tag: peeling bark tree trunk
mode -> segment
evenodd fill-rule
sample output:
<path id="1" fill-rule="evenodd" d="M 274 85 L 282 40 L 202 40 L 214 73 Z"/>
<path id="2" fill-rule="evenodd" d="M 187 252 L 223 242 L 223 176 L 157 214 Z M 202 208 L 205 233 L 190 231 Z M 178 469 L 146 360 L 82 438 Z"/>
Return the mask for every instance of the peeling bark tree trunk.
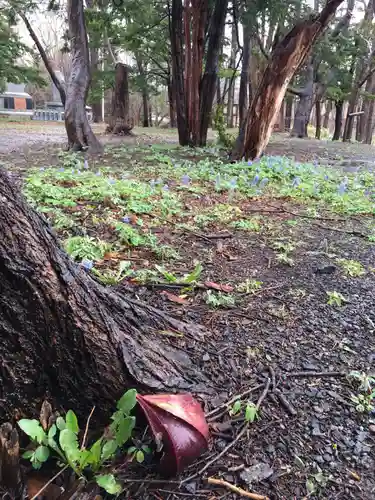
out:
<path id="1" fill-rule="evenodd" d="M 340 140 L 342 126 L 343 110 L 343 101 L 339 101 L 335 102 L 335 124 L 334 133 L 332 139 L 334 141 Z"/>
<path id="2" fill-rule="evenodd" d="M 321 13 L 299 23 L 289 32 L 274 50 L 247 114 L 246 127 L 244 143 L 240 149 L 233 148 L 232 159 L 238 159 L 242 157 L 254 159 L 260 157 L 268 142 L 283 99 L 290 81 L 295 72 L 305 60 L 312 46 L 334 15 L 336 10 L 343 0 L 329 0 Z"/>
<path id="3" fill-rule="evenodd" d="M 110 410 L 118 397 L 129 387 L 155 391 L 185 391 L 210 392 L 210 384 L 195 366 L 186 353 L 166 343 L 157 332 L 166 329 L 189 333 L 189 338 L 202 338 L 203 333 L 197 326 L 185 324 L 166 315 L 162 312 L 103 286 L 92 279 L 81 266 L 75 265 L 61 249 L 47 222 L 28 206 L 5 171 L 0 171 L 0 355 L 2 362 L 0 373 L 0 422 L 14 416 L 14 412 L 28 415 L 47 397 L 56 407 L 73 408 L 82 416 L 87 416 L 92 407 L 96 406 L 96 415 L 102 416 Z"/>
<path id="4" fill-rule="evenodd" d="M 102 151 L 102 147 L 93 132 L 88 121 L 86 110 L 86 102 L 90 81 L 90 72 L 89 53 L 86 28 L 84 17 L 83 0 L 68 0 L 69 33 L 71 42 L 72 65 L 70 78 L 66 90 L 65 115 L 65 124 L 68 137 L 69 148 L 75 151 L 89 148 L 90 152 L 98 152 Z"/>
<path id="5" fill-rule="evenodd" d="M 112 98 L 112 108 L 111 115 L 108 121 L 108 125 L 106 131 L 108 133 L 123 135 L 129 135 L 134 124 L 129 115 L 129 101 L 128 78 L 128 69 L 126 65 L 122 63 L 117 63 L 115 67 L 115 86 Z"/>

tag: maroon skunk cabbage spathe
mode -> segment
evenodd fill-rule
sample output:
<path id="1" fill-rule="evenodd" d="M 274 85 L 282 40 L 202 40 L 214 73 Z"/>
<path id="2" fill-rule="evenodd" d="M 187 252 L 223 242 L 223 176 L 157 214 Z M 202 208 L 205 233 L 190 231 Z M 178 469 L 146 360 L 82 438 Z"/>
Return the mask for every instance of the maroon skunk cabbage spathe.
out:
<path id="1" fill-rule="evenodd" d="M 201 405 L 189 394 L 179 394 L 143 395 L 137 394 L 137 400 L 145 415 L 157 443 L 162 443 L 162 458 L 160 462 L 161 473 L 165 476 L 175 476 L 191 463 L 207 449 L 208 445 L 209 430 Z"/>

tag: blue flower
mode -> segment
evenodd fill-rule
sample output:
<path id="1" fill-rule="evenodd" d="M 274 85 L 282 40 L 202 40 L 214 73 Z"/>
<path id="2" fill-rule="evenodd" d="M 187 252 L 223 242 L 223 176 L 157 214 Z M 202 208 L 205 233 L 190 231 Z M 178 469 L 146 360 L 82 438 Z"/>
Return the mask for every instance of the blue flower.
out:
<path id="1" fill-rule="evenodd" d="M 300 179 L 299 177 L 295 177 L 292 183 L 292 187 L 297 188 L 300 183 Z"/>
<path id="2" fill-rule="evenodd" d="M 185 174 L 186 175 L 183 175 L 181 179 L 181 183 L 186 186 L 188 186 L 190 183 L 190 179 L 189 175 Z"/>
<path id="3" fill-rule="evenodd" d="M 338 194 L 343 195 L 347 190 L 347 185 L 344 181 L 339 185 L 338 190 Z"/>
<path id="4" fill-rule="evenodd" d="M 81 263 L 85 270 L 90 270 L 92 269 L 94 265 L 93 261 L 87 259 L 83 259 Z"/>
<path id="5" fill-rule="evenodd" d="M 150 182 L 150 187 L 153 189 L 154 188 L 156 183 L 154 179 L 153 178 Z"/>
<path id="6" fill-rule="evenodd" d="M 88 161 L 85 157 L 84 164 L 84 168 L 87 169 L 89 168 Z"/>
<path id="7" fill-rule="evenodd" d="M 259 185 L 259 188 L 262 189 L 266 186 L 269 181 L 269 179 L 268 178 L 264 178 L 264 180 L 263 178 Z"/>
<path id="8" fill-rule="evenodd" d="M 234 177 L 230 180 L 230 187 L 231 189 L 235 189 L 237 186 L 237 179 L 238 178 Z"/>
<path id="9" fill-rule="evenodd" d="M 99 172 L 98 170 L 95 175 L 98 176 L 102 175 L 101 174 L 100 170 Z"/>
<path id="10" fill-rule="evenodd" d="M 169 188 L 168 184 L 165 184 L 162 189 L 165 191 L 168 191 L 169 189 Z"/>
<path id="11" fill-rule="evenodd" d="M 78 168 L 77 173 L 79 176 L 81 173 L 81 172 Z"/>
<path id="12" fill-rule="evenodd" d="M 325 181 L 326 180 L 329 180 L 329 178 L 327 174 L 324 176 Z"/>
<path id="13" fill-rule="evenodd" d="M 115 184 L 116 181 L 114 179 L 110 178 L 108 181 L 110 185 L 111 183 L 111 185 Z"/>
<path id="14" fill-rule="evenodd" d="M 57 170 L 60 172 L 64 172 L 64 168 L 62 167 Z"/>
<path id="15" fill-rule="evenodd" d="M 255 175 L 253 179 L 251 184 L 252 186 L 256 186 L 258 183 L 260 178 L 258 174 L 256 175 Z"/>
<path id="16" fill-rule="evenodd" d="M 247 163 L 248 166 L 251 166 L 253 163 L 250 159 Z"/>
<path id="17" fill-rule="evenodd" d="M 46 169 L 44 167 L 40 167 L 40 171 L 44 171 Z"/>
<path id="18" fill-rule="evenodd" d="M 129 216 L 125 216 L 122 218 L 122 222 L 128 224 L 131 222 L 130 219 L 130 217 Z"/>

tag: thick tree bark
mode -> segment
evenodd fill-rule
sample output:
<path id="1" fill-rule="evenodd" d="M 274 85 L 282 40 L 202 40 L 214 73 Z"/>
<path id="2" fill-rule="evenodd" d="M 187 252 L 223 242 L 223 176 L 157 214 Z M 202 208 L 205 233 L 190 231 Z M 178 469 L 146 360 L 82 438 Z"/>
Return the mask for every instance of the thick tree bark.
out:
<path id="1" fill-rule="evenodd" d="M 112 133 L 116 135 L 129 135 L 134 125 L 129 116 L 129 101 L 128 78 L 128 69 L 126 65 L 118 62 L 115 67 L 115 85 L 112 97 L 112 108 L 111 115 L 108 121 L 108 125 L 106 131 L 108 133 Z"/>
<path id="2" fill-rule="evenodd" d="M 66 90 L 65 117 L 65 124 L 68 137 L 69 148 L 75 151 L 89 148 L 90 152 L 98 152 L 102 151 L 102 147 L 93 132 L 88 121 L 86 110 L 86 102 L 90 81 L 90 68 L 88 42 L 84 16 L 83 0 L 68 0 L 69 33 L 71 40 L 72 65 L 70 78 Z"/>
<path id="3" fill-rule="evenodd" d="M 184 71 L 183 42 L 183 24 L 182 20 L 183 16 L 183 11 L 182 0 L 172 0 L 172 4 L 169 27 L 170 31 L 172 62 L 172 81 L 175 90 L 177 122 L 179 141 L 180 145 L 185 146 L 189 145 L 189 132 L 186 105 L 185 96 Z"/>
<path id="4" fill-rule="evenodd" d="M 208 40 L 205 69 L 200 86 L 200 106 L 199 110 L 200 130 L 199 145 L 203 146 L 206 145 L 208 129 L 211 118 L 212 109 L 216 83 L 218 74 L 218 67 L 220 50 L 223 37 L 228 4 L 228 0 L 216 0 L 213 12 L 210 21 L 210 25 L 208 35 Z"/>
<path id="5" fill-rule="evenodd" d="M 313 44 L 332 18 L 343 0 L 329 0 L 320 14 L 310 16 L 310 18 L 299 23 L 289 32 L 274 50 L 265 72 L 247 114 L 245 140 L 240 150 L 233 149 L 232 159 L 237 159 L 242 157 L 254 159 L 260 157 L 268 142 L 283 99 L 291 79 L 295 72 L 305 60 Z"/>
<path id="6" fill-rule="evenodd" d="M 248 87 L 250 80 L 249 76 L 250 72 L 251 56 L 251 29 L 248 23 L 243 23 L 243 56 L 241 73 L 240 77 L 239 100 L 239 117 L 240 127 L 244 120 L 249 105 L 248 92 Z"/>
<path id="7" fill-rule="evenodd" d="M 177 123 L 176 122 L 176 115 L 175 100 L 175 96 L 174 94 L 175 88 L 170 78 L 167 83 L 168 95 L 169 106 L 169 110 L 170 124 L 169 123 L 170 128 L 175 128 Z"/>
<path id="8" fill-rule="evenodd" d="M 365 125 L 365 134 L 364 143 L 372 145 L 373 129 L 374 129 L 373 122 L 375 103 L 374 99 L 370 99 L 366 107 L 365 118 L 364 117 Z M 370 93 L 375 95 L 375 76 L 372 74 L 371 80 Z"/>
<path id="9" fill-rule="evenodd" d="M 343 101 L 339 101 L 335 102 L 335 126 L 333 136 L 331 140 L 336 141 L 340 140 L 342 125 L 343 109 Z"/>
<path id="10" fill-rule="evenodd" d="M 167 329 L 188 333 L 190 343 L 195 337 L 203 340 L 203 332 L 198 327 L 180 322 L 153 308 L 103 286 L 92 279 L 82 267 L 74 264 L 61 249 L 55 236 L 44 219 L 28 206 L 5 171 L 0 171 L 0 355 L 2 362 L 0 373 L 0 421 L 5 421 L 15 413 L 29 415 L 46 397 L 57 407 L 72 408 L 82 416 L 87 416 L 92 407 L 96 406 L 96 415 L 101 416 L 113 407 L 114 401 L 129 387 L 158 391 L 210 391 L 210 384 L 190 360 L 185 352 L 166 343 L 158 332 Z"/>

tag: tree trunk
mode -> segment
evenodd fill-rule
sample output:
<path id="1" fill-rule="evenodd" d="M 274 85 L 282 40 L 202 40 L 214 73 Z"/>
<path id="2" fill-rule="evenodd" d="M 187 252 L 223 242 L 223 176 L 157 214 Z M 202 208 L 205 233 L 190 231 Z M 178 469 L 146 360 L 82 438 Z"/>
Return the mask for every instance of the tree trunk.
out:
<path id="1" fill-rule="evenodd" d="M 289 131 L 290 131 L 292 123 L 293 107 L 293 97 L 291 96 L 286 96 L 285 100 L 285 129 Z"/>
<path id="2" fill-rule="evenodd" d="M 285 131 L 285 107 L 286 109 L 285 98 L 282 102 L 279 114 L 279 127 L 278 131 L 281 133 L 284 133 Z"/>
<path id="3" fill-rule="evenodd" d="M 2 368 L 0 372 L 0 421 L 5 421 L 17 411 L 18 415 L 29 415 L 45 397 L 58 407 L 73 408 L 82 416 L 87 416 L 92 407 L 96 406 L 96 415 L 102 415 L 112 408 L 115 401 L 129 387 L 158 391 L 195 391 L 210 392 L 210 384 L 184 351 L 167 344 L 157 332 L 168 329 L 188 333 L 190 339 L 198 338 L 202 341 L 203 332 L 197 326 L 184 324 L 147 305 L 94 281 L 81 266 L 74 264 L 61 249 L 55 236 L 44 219 L 28 206 L 5 171 L 0 171 L 0 322 Z"/>
<path id="4" fill-rule="evenodd" d="M 244 143 L 240 149 L 232 151 L 232 159 L 240 159 L 243 155 L 247 159 L 259 158 L 268 143 L 278 113 L 290 81 L 295 72 L 305 60 L 313 44 L 332 18 L 343 0 L 329 0 L 320 14 L 311 16 L 310 18 L 299 23 L 289 32 L 274 50 L 251 105 L 248 110 Z"/>
<path id="5" fill-rule="evenodd" d="M 183 52 L 183 24 L 182 20 L 183 16 L 183 11 L 182 0 L 172 0 L 172 6 L 170 16 L 170 21 L 169 25 L 171 44 L 172 66 L 172 81 L 175 89 L 177 124 L 180 145 L 185 146 L 189 145 L 189 132 L 186 105 L 185 96 Z"/>
<path id="6" fill-rule="evenodd" d="M 306 72 L 307 80 L 305 87 L 301 91 L 299 100 L 296 109 L 294 119 L 293 128 L 291 134 L 292 137 L 304 138 L 308 137 L 308 126 L 312 105 L 314 85 L 314 66 L 311 60 L 307 66 Z"/>
<path id="7" fill-rule="evenodd" d="M 93 46 L 90 50 L 91 74 L 95 80 L 98 71 L 99 57 L 99 49 Z M 91 102 L 92 113 L 93 119 L 92 117 L 94 123 L 99 123 L 103 121 L 101 98 L 95 102 Z"/>
<path id="8" fill-rule="evenodd" d="M 90 68 L 88 44 L 84 15 L 83 0 L 68 0 L 69 33 L 71 44 L 72 65 L 70 78 L 66 89 L 65 116 L 65 123 L 68 139 L 69 148 L 75 151 L 89 148 L 90 152 L 102 152 L 102 147 L 93 132 L 88 121 L 86 110 L 86 102 L 90 81 Z"/>
<path id="9" fill-rule="evenodd" d="M 369 99 L 366 107 L 365 120 L 365 143 L 372 145 L 373 127 L 373 119 L 374 113 L 375 103 L 374 99 Z M 375 76 L 372 74 L 371 80 L 370 93 L 375 95 Z"/>
<path id="10" fill-rule="evenodd" d="M 115 67 L 115 86 L 112 97 L 112 106 L 111 115 L 108 121 L 109 122 L 106 131 L 108 133 L 126 135 L 130 134 L 134 124 L 129 115 L 129 101 L 128 78 L 128 67 L 122 63 L 117 63 Z"/>
<path id="11" fill-rule="evenodd" d="M 316 120 L 316 129 L 315 138 L 320 140 L 321 138 L 321 101 L 319 100 L 317 100 L 315 104 Z"/>
<path id="12" fill-rule="evenodd" d="M 146 79 L 143 62 L 139 55 L 137 55 L 136 58 L 138 70 L 141 81 L 142 96 L 143 114 L 143 127 L 147 128 L 150 126 L 149 113 L 149 98 L 147 84 Z"/>
<path id="13" fill-rule="evenodd" d="M 248 23 L 243 23 L 243 56 L 241 73 L 240 77 L 239 100 L 239 117 L 240 127 L 243 122 L 245 118 L 247 109 L 249 105 L 248 94 L 248 87 L 250 79 L 249 76 L 250 71 L 251 55 L 251 29 Z"/>
<path id="14" fill-rule="evenodd" d="M 329 130 L 329 124 L 330 114 L 332 110 L 332 101 L 330 100 L 326 102 L 326 104 L 325 111 L 323 121 L 323 128 Z"/>
<path id="15" fill-rule="evenodd" d="M 350 142 L 352 138 L 353 132 L 354 122 L 354 118 L 353 113 L 355 113 L 358 97 L 359 90 L 356 86 L 352 91 L 349 100 L 343 136 L 343 142 Z"/>
<path id="16" fill-rule="evenodd" d="M 234 128 L 234 115 L 233 111 L 234 103 L 234 97 L 236 77 L 232 75 L 229 79 L 228 101 L 227 106 L 227 126 L 230 128 Z M 236 71 L 236 63 L 237 45 L 236 32 L 237 29 L 234 17 L 232 22 L 231 45 L 231 52 L 229 64 L 229 67 L 233 73 Z"/>
<path id="17" fill-rule="evenodd" d="M 169 107 L 170 125 L 169 123 L 170 128 L 175 128 L 176 126 L 176 114 L 175 105 L 174 86 L 171 80 L 172 79 L 169 79 L 167 84 L 168 94 Z"/>
<path id="18" fill-rule="evenodd" d="M 335 103 L 335 124 L 334 133 L 332 139 L 333 141 L 337 141 L 340 140 L 342 126 L 343 108 L 343 101 L 338 101 L 336 102 Z"/>
<path id="19" fill-rule="evenodd" d="M 206 61 L 205 70 L 201 81 L 200 90 L 200 107 L 199 111 L 200 127 L 200 135 L 198 145 L 202 146 L 206 146 L 208 129 L 211 118 L 212 109 L 216 83 L 218 74 L 219 56 L 224 30 L 228 4 L 228 0 L 216 0 L 210 22 L 210 26 L 208 34 L 208 42 L 206 56 Z"/>

